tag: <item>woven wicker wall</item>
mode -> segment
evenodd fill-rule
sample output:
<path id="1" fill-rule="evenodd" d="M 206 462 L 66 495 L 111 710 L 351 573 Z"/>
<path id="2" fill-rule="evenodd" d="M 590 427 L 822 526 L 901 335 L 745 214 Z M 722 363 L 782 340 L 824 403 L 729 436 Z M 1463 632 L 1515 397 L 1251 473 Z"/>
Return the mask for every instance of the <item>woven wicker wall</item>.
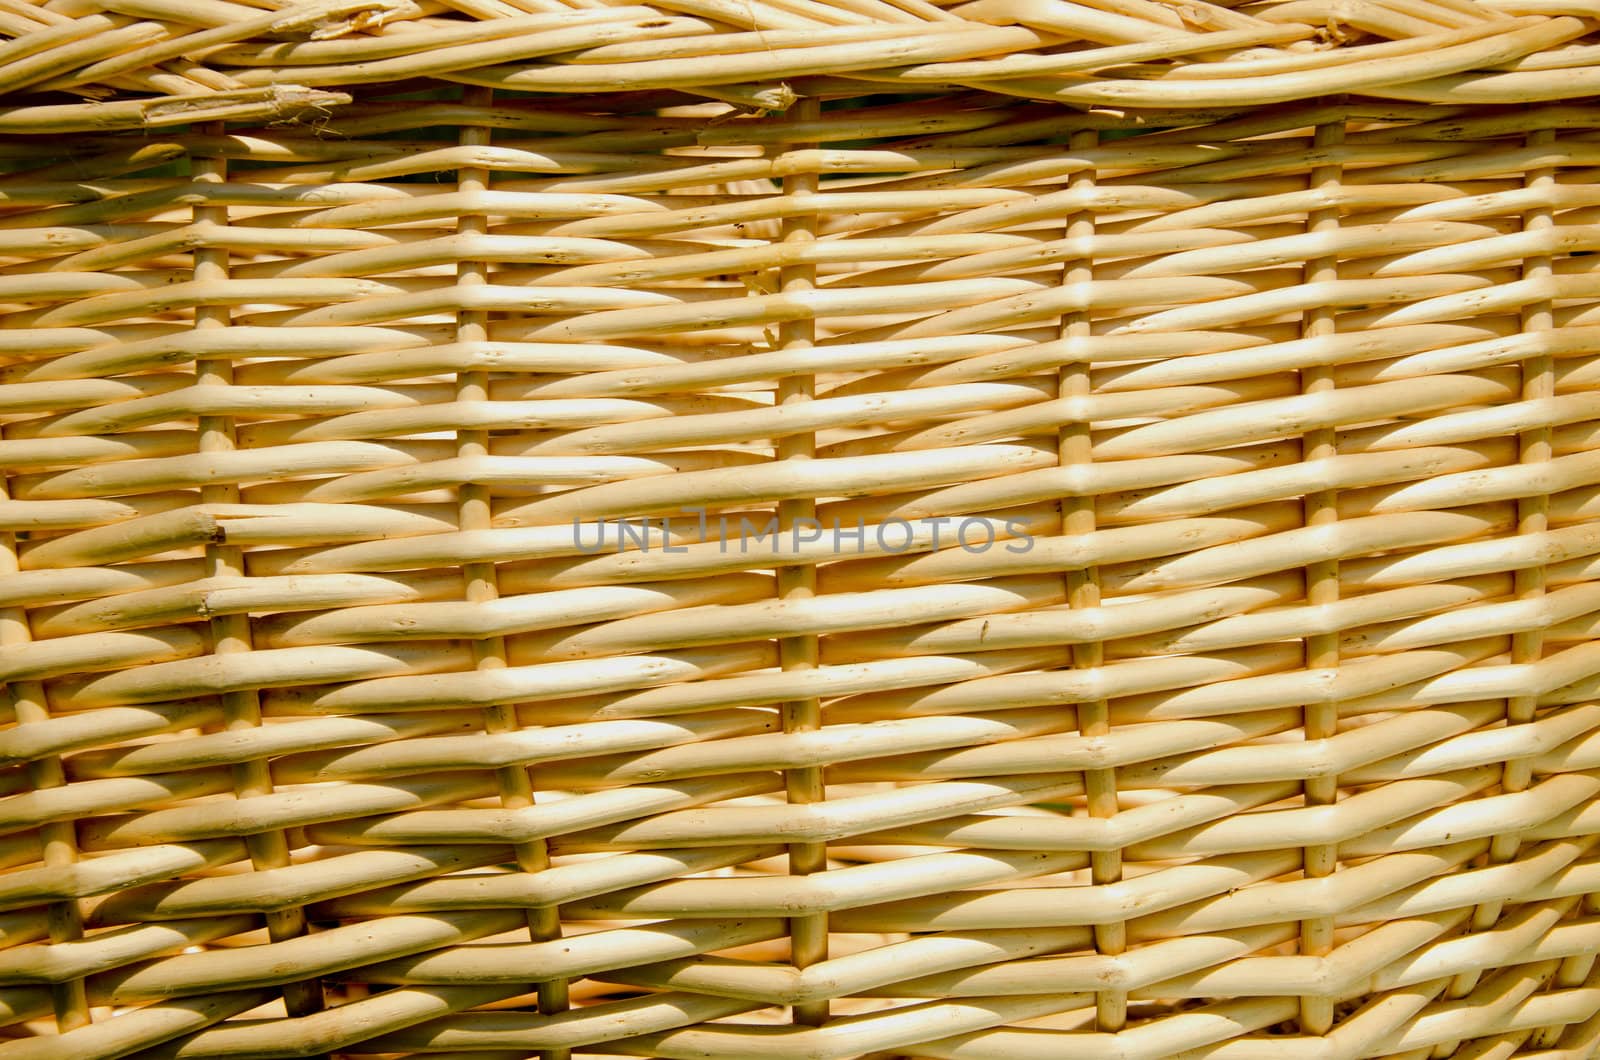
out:
<path id="1" fill-rule="evenodd" d="M 1590 5 L 1543 0 L 1242 4 L 980 0 L 955 9 L 913 0 L 686 0 L 650 8 L 566 8 L 553 0 L 0 2 L 0 679 L 0 1060 L 281 1057 L 1156 1060 L 1588 1059 L 1600 1033 L 1600 256 L 1600 78 Z"/>

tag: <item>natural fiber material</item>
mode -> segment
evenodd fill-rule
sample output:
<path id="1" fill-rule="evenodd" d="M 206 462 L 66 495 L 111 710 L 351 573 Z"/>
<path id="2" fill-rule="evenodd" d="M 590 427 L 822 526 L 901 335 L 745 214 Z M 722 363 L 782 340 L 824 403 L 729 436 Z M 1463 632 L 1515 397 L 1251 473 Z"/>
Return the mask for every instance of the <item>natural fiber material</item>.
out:
<path id="1" fill-rule="evenodd" d="M 678 0 L 609 9 L 594 0 L 0 0 L 0 677 L 6 680 L 0 743 L 0 1060 L 310 1057 L 1087 1060 L 1588 1059 L 1600 1036 L 1600 365 L 1600 109 L 1574 101 L 1600 90 L 1600 11 L 1588 0 L 1296 0 L 1223 6 L 1201 0 Z"/>

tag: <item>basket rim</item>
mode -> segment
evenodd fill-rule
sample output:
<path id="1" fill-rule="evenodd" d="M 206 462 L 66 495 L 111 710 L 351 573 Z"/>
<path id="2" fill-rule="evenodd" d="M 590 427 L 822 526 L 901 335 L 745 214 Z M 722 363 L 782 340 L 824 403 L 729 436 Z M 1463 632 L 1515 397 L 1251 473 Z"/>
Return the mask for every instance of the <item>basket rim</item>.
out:
<path id="1" fill-rule="evenodd" d="M 799 97 L 980 91 L 1067 106 L 1135 113 L 1222 111 L 1347 96 L 1427 104 L 1506 105 L 1572 100 L 1600 92 L 1600 12 L 1590 0 L 1277 0 L 1234 7 L 1211 0 L 835 0 L 657 0 L 650 4 L 543 11 L 530 0 L 420 5 L 412 0 L 311 0 L 269 11 L 223 0 L 23 0 L 0 19 L 0 104 L 0 133 L 39 134 L 168 127 L 208 121 L 271 121 L 336 110 L 359 96 L 356 86 L 429 79 L 512 92 L 575 96 L 657 90 L 686 92 L 754 112 L 784 111 Z M 53 102 L 62 92 L 86 102 Z"/>

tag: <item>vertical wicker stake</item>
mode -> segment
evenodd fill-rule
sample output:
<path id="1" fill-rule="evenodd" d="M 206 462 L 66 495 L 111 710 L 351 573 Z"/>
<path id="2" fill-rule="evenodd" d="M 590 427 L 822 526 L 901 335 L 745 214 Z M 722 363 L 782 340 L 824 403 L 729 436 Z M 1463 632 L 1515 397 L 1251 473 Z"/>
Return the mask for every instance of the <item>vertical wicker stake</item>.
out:
<path id="1" fill-rule="evenodd" d="M 1333 605 L 1340 598 L 1340 578 L 1337 560 L 1317 560 L 1305 566 L 1305 601 L 1313 607 Z M 1325 700 L 1304 706 L 1304 739 L 1325 740 L 1338 734 L 1338 703 Z M 1340 666 L 1339 633 L 1310 634 L 1305 640 L 1305 664 L 1308 669 L 1331 669 Z M 1333 917 L 1321 916 L 1301 922 L 1300 950 L 1305 955 L 1324 956 L 1333 951 Z M 1300 1024 L 1305 1034 L 1326 1034 L 1333 1024 L 1333 1000 L 1325 996 L 1302 996 L 1300 1003 Z M 1307 527 L 1330 526 L 1338 520 L 1336 491 L 1330 489 L 1307 494 L 1303 501 L 1303 521 Z M 1335 428 L 1307 430 L 1302 442 L 1303 461 L 1333 460 L 1339 453 Z M 1303 848 L 1303 870 L 1307 877 L 1327 877 L 1337 870 L 1337 844 L 1322 844 Z M 1334 308 L 1324 305 L 1312 308 L 1303 315 L 1302 333 L 1308 340 L 1333 336 L 1338 328 Z M 1332 805 L 1337 799 L 1338 777 L 1328 775 L 1308 778 L 1303 785 L 1306 805 Z M 1325 255 L 1307 260 L 1304 270 L 1307 284 L 1334 284 L 1340 279 L 1336 255 Z M 1301 370 L 1301 390 L 1309 395 L 1330 393 L 1335 385 L 1331 366 L 1317 365 Z M 1343 168 L 1337 161 L 1314 167 L 1310 175 L 1310 188 L 1336 198 Z M 1340 209 L 1336 202 L 1309 212 L 1309 229 L 1313 235 L 1335 236 L 1340 226 Z M 1345 142 L 1344 118 L 1316 126 L 1313 145 L 1318 151 L 1336 149 Z"/>
<path id="2" fill-rule="evenodd" d="M 83 979 L 77 978 L 50 986 L 58 1033 L 64 1033 L 92 1022 Z M 43 865 L 53 868 L 70 866 L 80 860 L 75 825 L 70 821 L 44 822 L 39 828 Z M 8 683 L 4 697 L 9 699 L 17 725 L 45 722 L 50 716 L 45 692 L 41 681 L 20 681 Z M 75 898 L 50 903 L 47 908 L 48 932 L 51 943 L 69 942 L 83 937 L 81 908 Z M 33 639 L 25 608 L 0 608 L 0 649 L 28 644 Z M 35 758 L 27 767 L 28 783 L 36 790 L 59 788 L 66 782 L 59 754 Z M 18 571 L 18 547 L 15 533 L 0 534 L 0 578 Z M 7 479 L 0 475 L 0 500 L 9 499 L 11 492 Z"/>
<path id="3" fill-rule="evenodd" d="M 1526 185 L 1546 201 L 1524 214 L 1524 231 L 1550 233 L 1555 224 L 1551 203 L 1557 191 L 1554 168 L 1546 166 L 1528 170 Z M 1550 399 L 1556 394 L 1553 355 L 1541 352 L 1523 365 L 1523 399 Z M 1563 989 L 1581 988 L 1590 978 L 1597 957 L 1593 951 L 1565 957 L 1554 975 L 1554 985 Z M 1542 492 L 1518 501 L 1519 533 L 1548 531 L 1549 495 Z M 1550 461 L 1553 457 L 1552 427 L 1544 426 L 1520 434 L 1520 458 L 1522 463 Z M 1542 299 L 1523 306 L 1521 320 L 1523 333 L 1550 333 L 1555 327 L 1553 301 Z M 1518 599 L 1535 599 L 1545 594 L 1545 567 L 1540 565 L 1515 572 Z M 1543 634 L 1535 630 L 1513 635 L 1514 661 L 1537 661 L 1543 654 Z M 1555 273 L 1550 255 L 1531 255 L 1524 263 L 1524 279 L 1550 283 Z M 1523 758 L 1507 763 L 1503 783 L 1507 790 L 1525 788 L 1531 779 L 1531 760 Z M 1508 700 L 1508 722 L 1531 720 L 1538 706 L 1535 698 Z M 1555 1047 L 1564 1034 L 1561 1026 L 1550 1026 L 1534 1031 L 1532 1046 L 1539 1048 Z M 1553 143 L 1555 132 L 1552 128 L 1531 131 L 1526 141 L 1531 148 Z M 1579 899 L 1577 915 L 1597 913 L 1594 894 Z M 1515 859 L 1521 841 L 1513 841 L 1507 859 Z M 1491 844 L 1491 857 L 1497 850 Z"/>
<path id="4" fill-rule="evenodd" d="M 1533 233 L 1548 232 L 1554 225 L 1551 204 L 1556 184 L 1553 168 L 1546 166 L 1527 170 L 1525 184 L 1543 202 L 1524 213 L 1523 231 Z M 1521 364 L 1523 401 L 1548 400 L 1556 395 L 1553 356 L 1541 351 Z M 1518 534 L 1542 534 L 1548 530 L 1549 494 L 1542 492 L 1517 499 Z M 1520 464 L 1545 463 L 1552 459 L 1552 429 L 1547 425 L 1519 433 L 1518 443 Z M 1543 633 L 1536 628 L 1511 634 L 1511 660 L 1514 665 L 1531 666 L 1543 656 Z M 1521 333 L 1533 335 L 1554 329 L 1553 302 L 1545 298 L 1524 304 L 1520 312 Z M 1545 570 L 1542 564 L 1513 571 L 1513 592 L 1517 600 L 1537 600 L 1545 594 Z M 1506 793 L 1525 791 L 1532 779 L 1532 760 L 1523 756 L 1504 763 L 1500 790 Z M 1523 282 L 1549 287 L 1554 275 L 1551 255 L 1531 253 L 1523 260 Z M 1492 864 L 1515 861 L 1522 841 L 1518 832 L 1496 834 L 1491 840 L 1488 858 Z M 1508 698 L 1506 706 L 1507 726 L 1531 723 L 1539 706 L 1537 695 Z M 1495 928 L 1505 903 L 1495 899 L 1474 907 L 1471 930 L 1484 931 Z M 1568 958 L 1557 971 L 1562 986 L 1582 985 L 1594 958 Z M 1473 991 L 1481 974 L 1473 971 L 1460 974 L 1451 983 L 1446 996 L 1462 997 Z M 1526 141 L 1532 149 L 1552 143 L 1555 131 L 1547 128 L 1530 131 Z M 1443 1043 L 1433 1052 L 1436 1057 L 1451 1056 L 1457 1043 Z M 1558 1034 L 1550 1027 L 1540 1034 L 1550 1039 L 1542 1044 L 1553 1045 Z"/>
<path id="5" fill-rule="evenodd" d="M 789 919 L 793 964 L 800 969 L 827 959 L 828 947 L 828 914 L 815 913 Z M 824 800 L 823 767 L 814 765 L 785 771 L 787 798 L 792 803 L 812 803 Z M 812 599 L 816 585 L 816 565 L 798 564 L 777 569 L 778 591 L 784 601 Z M 782 638 L 779 642 L 780 660 L 783 670 L 807 670 L 817 667 L 819 642 L 814 634 Z M 806 732 L 821 729 L 821 702 L 814 698 L 782 704 L 784 732 Z M 791 874 L 805 875 L 826 869 L 826 842 L 791 843 L 788 855 Z M 778 344 L 783 351 L 809 350 L 815 343 L 815 320 L 809 317 L 779 323 Z M 816 267 L 809 264 L 784 264 L 780 269 L 780 287 L 782 294 L 804 296 L 815 288 Z M 791 535 L 796 524 L 816 518 L 816 504 L 813 498 L 782 499 L 779 508 L 780 536 Z M 781 406 L 809 402 L 814 397 L 814 377 L 794 374 L 779 381 L 777 396 Z M 778 441 L 776 453 L 778 460 L 804 461 L 815 456 L 815 436 L 809 432 L 787 435 Z M 815 216 L 807 214 L 785 216 L 780 238 L 785 245 L 810 243 L 815 237 Z M 818 174 L 807 172 L 784 176 L 783 191 L 786 196 L 814 195 L 818 187 Z M 816 1025 L 827 1020 L 830 1005 L 825 1001 L 795 1003 L 793 1011 L 795 1022 Z M 814 122 L 820 117 L 820 101 L 810 98 L 800 101 L 786 113 L 797 122 Z M 815 145 L 807 143 L 787 143 L 787 150 L 805 150 Z"/>
<path id="6" fill-rule="evenodd" d="M 1058 398 L 1086 398 L 1092 390 L 1090 357 L 1091 312 L 1077 309 L 1062 315 L 1058 332 L 1074 358 L 1058 371 Z M 1103 819 L 1115 818 L 1119 808 L 1113 768 L 1086 769 L 1084 779 L 1089 815 Z M 1061 466 L 1084 465 L 1092 460 L 1092 424 L 1076 415 L 1058 431 L 1058 459 Z M 1097 568 L 1068 569 L 1065 576 L 1068 605 L 1073 609 L 1099 608 L 1102 596 Z M 1096 532 L 1095 497 L 1091 494 L 1075 494 L 1061 501 L 1062 533 L 1074 536 Z M 1076 704 L 1077 728 L 1082 736 L 1099 738 L 1110 735 L 1109 704 L 1104 699 Z M 1096 993 L 1098 1029 L 1105 1032 L 1119 1031 L 1126 1021 L 1127 992 L 1110 990 Z M 1096 887 L 1117 883 L 1123 874 L 1121 850 L 1098 850 L 1091 853 L 1091 879 Z M 1126 928 L 1122 922 L 1095 924 L 1094 933 L 1097 951 L 1110 956 L 1122 954 L 1126 945 Z M 1091 244 L 1097 226 L 1092 208 L 1068 214 L 1065 231 L 1069 242 Z M 1062 282 L 1069 286 L 1087 286 L 1094 279 L 1093 256 L 1068 259 L 1063 265 Z M 1072 644 L 1071 662 L 1074 669 L 1097 669 L 1103 665 L 1103 644 L 1097 641 Z M 1068 189 L 1088 196 L 1096 185 L 1096 173 L 1092 165 L 1072 175 Z M 1071 151 L 1091 151 L 1100 144 L 1097 130 L 1074 131 L 1068 143 Z"/>
<path id="7" fill-rule="evenodd" d="M 458 191 L 464 202 L 457 226 L 458 238 L 467 245 L 488 232 L 488 217 L 470 204 L 488 189 L 489 172 L 482 167 L 463 167 L 458 171 Z M 487 530 L 492 524 L 491 489 L 483 484 L 467 481 L 458 486 L 459 526 L 461 531 Z M 533 782 L 527 767 L 512 765 L 496 769 L 497 792 L 504 806 L 512 811 L 533 805 Z M 465 599 L 472 603 L 488 603 L 500 595 L 494 562 L 472 562 L 464 565 Z M 468 350 L 489 341 L 487 311 L 463 308 L 457 311 L 456 341 Z M 467 474 L 489 454 L 489 435 L 483 428 L 457 431 L 457 456 Z M 489 401 L 488 371 L 476 369 L 458 374 L 455 399 L 461 405 L 484 405 Z M 531 939 L 541 941 L 561 937 L 559 908 L 552 904 L 527 909 L 527 923 Z M 473 660 L 478 671 L 505 669 L 507 661 L 505 638 L 496 636 L 472 640 Z M 549 866 L 547 843 L 541 838 L 515 844 L 517 865 L 523 872 L 538 873 Z M 566 980 L 552 979 L 538 983 L 538 1009 L 547 1014 L 563 1011 L 569 1006 Z M 489 733 L 513 732 L 520 726 L 514 704 L 498 704 L 485 707 L 484 726 Z M 457 285 L 463 292 L 488 283 L 488 268 L 485 262 L 473 260 L 469 251 L 457 264 Z M 489 146 L 489 128 L 465 124 L 460 131 L 460 144 L 465 148 Z M 464 101 L 469 107 L 488 108 L 492 103 L 492 89 L 474 88 L 467 90 Z M 539 1054 L 547 1060 L 567 1060 L 569 1049 L 550 1049 Z"/>
<path id="8" fill-rule="evenodd" d="M 1558 191 L 1553 166 L 1530 169 L 1526 176 L 1527 186 L 1546 201 L 1524 214 L 1524 231 L 1549 233 L 1555 226 L 1551 203 Z M 1552 399 L 1556 393 L 1553 355 L 1543 351 L 1523 364 L 1523 399 Z M 1554 974 L 1554 985 L 1563 989 L 1581 988 L 1589 981 L 1597 955 L 1592 951 L 1565 957 Z M 1538 533 L 1548 530 L 1549 494 L 1541 492 L 1518 500 L 1519 533 Z M 1553 460 L 1552 427 L 1544 426 L 1520 434 L 1520 463 L 1533 463 Z M 1523 306 L 1521 320 L 1523 333 L 1548 333 L 1555 328 L 1553 302 L 1547 298 Z M 1517 599 L 1537 599 L 1545 594 L 1545 566 L 1538 565 L 1514 573 Z M 1535 663 L 1543 656 L 1543 633 L 1535 629 L 1513 635 L 1513 661 Z M 1531 781 L 1531 760 L 1524 758 L 1507 762 L 1502 783 L 1506 791 L 1525 789 Z M 1547 255 L 1529 255 L 1523 269 L 1524 279 L 1549 283 L 1554 277 L 1553 259 Z M 1508 723 L 1532 721 L 1537 708 L 1536 696 L 1508 700 Z M 1515 836 L 1497 836 L 1491 845 L 1491 859 L 1502 853 L 1508 861 L 1516 859 L 1522 842 Z M 1554 1048 L 1564 1035 L 1562 1026 L 1548 1026 L 1533 1032 L 1533 1047 Z M 1531 148 L 1549 144 L 1556 138 L 1553 128 L 1532 131 L 1526 141 Z M 1597 913 L 1594 894 L 1575 900 L 1578 915 Z"/>
<path id="9" fill-rule="evenodd" d="M 248 613 L 214 615 L 209 621 L 213 654 L 220 657 L 254 650 Z M 221 693 L 224 722 L 227 731 L 249 730 L 262 725 L 259 694 L 254 688 Z M 229 279 L 228 251 L 204 238 L 193 252 L 193 275 L 196 286 L 216 285 L 220 294 Z M 216 583 L 245 577 L 242 548 L 219 540 L 205 547 L 205 576 Z M 230 452 L 236 448 L 235 419 L 230 415 L 201 415 L 198 420 L 198 447 L 200 454 Z M 281 829 L 249 835 L 246 843 L 256 869 L 277 868 L 290 864 L 287 840 Z M 266 760 L 256 759 L 233 766 L 235 795 L 241 799 L 270 795 L 274 787 Z M 306 980 L 283 985 L 283 994 L 289 1014 L 297 1017 L 322 1010 L 324 1002 L 320 981 Z M 203 353 L 195 362 L 195 386 L 203 388 L 230 388 L 233 383 L 233 366 L 230 358 L 206 358 Z M 304 935 L 307 925 L 303 909 L 293 908 L 269 912 L 266 916 L 269 937 L 275 942 Z M 201 333 L 231 326 L 231 309 L 225 304 L 204 304 L 203 300 L 194 310 L 194 329 Z M 193 208 L 193 225 L 202 233 L 216 233 L 229 225 L 227 206 L 197 205 Z M 194 158 L 193 180 L 203 184 L 223 184 L 229 179 L 224 158 Z M 209 506 L 239 503 L 238 486 L 230 483 L 202 486 L 201 501 Z M 204 127 L 208 136 L 221 137 L 225 130 L 219 122 Z"/>

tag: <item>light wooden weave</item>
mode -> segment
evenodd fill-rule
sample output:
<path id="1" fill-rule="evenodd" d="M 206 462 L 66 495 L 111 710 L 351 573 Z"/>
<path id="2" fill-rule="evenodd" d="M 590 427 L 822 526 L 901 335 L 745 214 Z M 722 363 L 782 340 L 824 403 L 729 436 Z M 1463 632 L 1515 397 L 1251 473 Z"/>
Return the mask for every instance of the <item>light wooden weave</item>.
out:
<path id="1" fill-rule="evenodd" d="M 719 1060 L 1279 1060 L 1589 1058 L 1600 1041 L 1600 106 L 1600 8 L 1591 0 L 671 0 L 614 8 L 589 0 L 0 0 L 0 1035 L 0 1060 L 700 1058 Z"/>

